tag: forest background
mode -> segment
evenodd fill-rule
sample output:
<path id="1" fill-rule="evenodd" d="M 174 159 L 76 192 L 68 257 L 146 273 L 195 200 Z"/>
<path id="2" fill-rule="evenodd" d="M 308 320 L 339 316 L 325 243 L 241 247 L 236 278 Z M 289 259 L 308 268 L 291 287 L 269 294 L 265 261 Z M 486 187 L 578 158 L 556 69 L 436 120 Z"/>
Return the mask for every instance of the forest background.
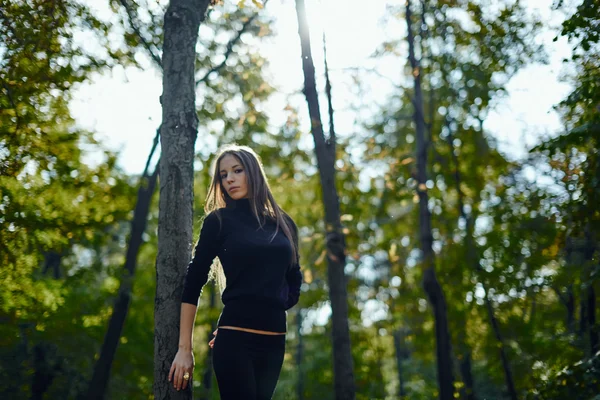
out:
<path id="1" fill-rule="evenodd" d="M 340 399 L 332 341 L 340 327 L 332 322 L 329 243 L 325 197 L 319 177 L 318 144 L 313 143 L 307 76 L 300 49 L 310 37 L 323 134 L 333 143 L 340 229 L 344 239 L 347 327 L 351 344 L 352 386 L 357 399 L 431 399 L 450 395 L 465 399 L 568 398 L 592 399 L 599 391 L 598 262 L 600 223 L 600 93 L 599 46 L 600 6 L 598 1 L 434 0 L 409 1 L 307 0 L 302 0 L 226 1 L 210 7 L 199 31 L 195 66 L 198 126 L 194 163 L 194 241 L 199 232 L 214 150 L 223 143 L 249 144 L 261 155 L 277 201 L 298 222 L 304 281 L 300 304 L 288 313 L 287 351 L 276 399 Z M 154 398 L 154 325 L 159 214 L 156 181 L 161 150 L 157 143 L 161 118 L 163 18 L 167 0 L 43 1 L 0 0 L 0 396 L 11 399 L 89 398 L 89 392 L 105 392 L 109 399 Z M 200 299 L 195 335 L 194 399 L 218 399 L 207 344 L 222 306 L 211 284 Z M 442 298 L 429 290 L 432 270 Z M 304 14 L 310 34 L 297 27 Z M 444 324 L 448 344 L 438 329 Z"/>

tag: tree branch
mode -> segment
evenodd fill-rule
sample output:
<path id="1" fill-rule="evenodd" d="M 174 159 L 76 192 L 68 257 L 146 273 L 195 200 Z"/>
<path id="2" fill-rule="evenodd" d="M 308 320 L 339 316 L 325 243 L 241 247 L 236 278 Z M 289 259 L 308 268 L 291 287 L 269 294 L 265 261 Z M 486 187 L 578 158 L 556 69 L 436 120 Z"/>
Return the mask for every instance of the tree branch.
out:
<path id="1" fill-rule="evenodd" d="M 142 179 L 148 177 L 148 172 L 151 160 L 158 145 L 160 136 L 161 125 L 157 128 L 155 136 L 152 147 L 146 162 L 144 170 L 142 174 Z"/>
<path id="2" fill-rule="evenodd" d="M 334 112 L 332 100 L 332 88 L 329 74 L 329 70 L 327 61 L 327 57 L 326 36 L 324 31 L 323 33 L 323 42 L 324 64 L 326 84 L 326 89 L 325 89 L 328 102 L 329 128 L 329 137 L 327 143 L 327 145 L 331 153 L 331 157 L 335 160 L 336 146 L 336 136 L 334 122 Z"/>
<path id="3" fill-rule="evenodd" d="M 210 75 L 215 72 L 217 72 L 224 67 L 229 57 L 233 53 L 233 48 L 240 40 L 242 35 L 246 32 L 248 28 L 256 18 L 259 14 L 258 10 L 254 15 L 253 15 L 246 21 L 233 39 L 231 39 L 227 45 L 223 61 L 217 65 L 212 67 L 202 78 L 196 81 L 196 87 L 200 85 L 201 83 L 205 83 Z M 269 0 L 265 0 L 263 4 L 263 9 L 267 4 Z"/>
<path id="4" fill-rule="evenodd" d="M 20 118 L 16 103 L 15 102 L 12 96 L 11 91 L 9 87 L 4 80 L 2 80 L 2 84 L 5 90 L 6 90 L 7 96 L 15 112 L 15 120 L 16 118 L 15 125 L 15 132 L 18 132 L 20 128 Z"/>
<path id="5" fill-rule="evenodd" d="M 136 17 L 128 2 L 130 0 L 119 0 L 121 4 L 127 13 L 128 19 L 132 29 L 139 38 L 142 44 L 148 53 L 151 58 L 160 69 L 162 69 L 162 65 L 161 58 L 153 49 L 151 44 L 145 39 L 136 23 Z"/>

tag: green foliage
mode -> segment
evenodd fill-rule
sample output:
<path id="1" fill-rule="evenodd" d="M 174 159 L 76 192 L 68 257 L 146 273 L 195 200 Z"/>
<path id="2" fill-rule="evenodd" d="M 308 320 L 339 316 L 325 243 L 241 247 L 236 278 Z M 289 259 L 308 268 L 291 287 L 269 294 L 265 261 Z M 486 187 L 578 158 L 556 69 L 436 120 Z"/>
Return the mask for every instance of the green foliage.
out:
<path id="1" fill-rule="evenodd" d="M 528 392 L 526 399 L 550 400 L 568 398 L 586 400 L 598 400 L 600 391 L 600 353 L 597 353 L 594 357 L 580 361 L 574 364 L 568 366 L 557 372 L 549 373 L 546 379 Z"/>

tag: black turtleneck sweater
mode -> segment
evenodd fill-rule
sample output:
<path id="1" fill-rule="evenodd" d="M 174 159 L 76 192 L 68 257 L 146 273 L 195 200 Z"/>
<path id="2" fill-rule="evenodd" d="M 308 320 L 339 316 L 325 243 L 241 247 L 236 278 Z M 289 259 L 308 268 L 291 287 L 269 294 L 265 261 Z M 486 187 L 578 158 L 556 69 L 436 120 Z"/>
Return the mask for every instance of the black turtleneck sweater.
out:
<path id="1" fill-rule="evenodd" d="M 182 298 L 182 302 L 197 305 L 202 289 L 208 279 L 209 270 L 214 258 L 219 256 L 226 278 L 226 287 L 222 295 L 224 307 L 217 326 L 233 326 L 275 332 L 286 332 L 286 311 L 298 302 L 302 280 L 298 257 L 292 263 L 292 246 L 280 227 L 276 236 L 271 240 L 276 228 L 276 222 L 266 219 L 261 228 L 250 208 L 249 199 L 242 199 L 234 202 L 232 206 L 212 212 L 205 217 L 193 257 L 188 266 Z M 289 219 L 297 237 L 297 229 L 292 219 Z"/>

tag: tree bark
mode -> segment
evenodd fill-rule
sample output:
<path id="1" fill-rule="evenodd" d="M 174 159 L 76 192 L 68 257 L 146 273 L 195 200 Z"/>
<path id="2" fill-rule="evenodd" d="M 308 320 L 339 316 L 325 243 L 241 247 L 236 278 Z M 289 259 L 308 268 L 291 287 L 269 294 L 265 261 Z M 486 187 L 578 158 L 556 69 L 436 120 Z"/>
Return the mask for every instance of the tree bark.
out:
<path id="1" fill-rule="evenodd" d="M 200 23 L 204 20 L 210 0 L 170 0 L 164 17 L 163 78 L 161 141 L 162 155 L 160 161 L 160 193 L 158 227 L 158 252 L 156 264 L 157 283 L 155 301 L 154 374 L 154 396 L 156 400 L 175 399 L 192 399 L 192 380 L 185 390 L 177 391 L 168 381 L 168 373 L 178 348 L 181 299 L 186 268 L 192 249 L 193 195 L 193 169 L 195 141 L 197 136 L 198 120 L 195 103 L 195 51 Z"/>
<path id="2" fill-rule="evenodd" d="M 340 400 L 351 400 L 355 398 L 355 387 L 348 319 L 348 305 L 347 288 L 345 272 L 345 240 L 341 225 L 339 200 L 335 182 L 335 140 L 326 141 L 324 135 L 315 78 L 315 70 L 311 52 L 310 36 L 304 0 L 296 0 L 296 7 L 301 48 L 304 77 L 304 93 L 307 101 L 311 124 L 311 131 L 313 136 L 318 167 L 320 175 L 321 187 L 325 211 L 326 237 L 328 272 L 328 280 L 332 313 L 332 332 L 335 399 Z"/>
<path id="3" fill-rule="evenodd" d="M 419 218 L 420 240 L 422 255 L 423 281 L 424 289 L 433 308 L 436 328 L 437 372 L 439 391 L 439 399 L 444 400 L 453 400 L 454 384 L 454 378 L 452 368 L 451 346 L 447 315 L 447 306 L 443 291 L 436 277 L 434 253 L 432 246 L 433 239 L 431 229 L 431 218 L 428 207 L 428 194 L 426 185 L 427 179 L 427 158 L 428 148 L 426 138 L 423 99 L 421 84 L 421 70 L 415 55 L 415 41 L 412 29 L 411 1 L 407 0 L 406 5 L 407 39 L 409 47 L 409 60 L 412 68 L 414 81 L 414 95 L 413 104 L 415 109 L 414 118 L 416 127 L 417 191 L 419 199 Z"/>

